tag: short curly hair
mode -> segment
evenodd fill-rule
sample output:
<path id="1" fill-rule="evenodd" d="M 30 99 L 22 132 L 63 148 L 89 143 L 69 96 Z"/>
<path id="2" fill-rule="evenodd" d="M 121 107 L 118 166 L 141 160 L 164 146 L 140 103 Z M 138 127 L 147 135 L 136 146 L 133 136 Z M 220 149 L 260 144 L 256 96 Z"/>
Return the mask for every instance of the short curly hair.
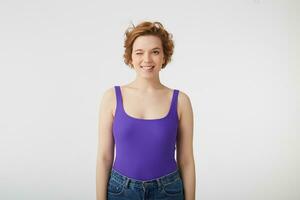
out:
<path id="1" fill-rule="evenodd" d="M 126 29 L 125 33 L 125 37 L 124 44 L 125 51 L 123 56 L 125 64 L 133 68 L 132 63 L 131 65 L 132 57 L 132 52 L 133 44 L 136 38 L 140 36 L 151 35 L 159 37 L 161 39 L 165 61 L 162 66 L 164 69 L 166 65 L 171 62 L 171 58 L 173 54 L 174 48 L 174 46 L 173 35 L 167 31 L 161 23 L 156 21 L 154 22 L 145 21 L 143 22 L 142 22 L 136 26 L 132 23 L 133 26 Z"/>

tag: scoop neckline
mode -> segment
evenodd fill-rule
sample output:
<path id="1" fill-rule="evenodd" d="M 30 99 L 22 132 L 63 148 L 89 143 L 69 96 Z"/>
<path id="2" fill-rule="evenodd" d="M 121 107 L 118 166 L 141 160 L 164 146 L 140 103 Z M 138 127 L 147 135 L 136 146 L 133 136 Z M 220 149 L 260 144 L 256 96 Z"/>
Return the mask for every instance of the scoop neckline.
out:
<path id="1" fill-rule="evenodd" d="M 123 102 L 123 98 L 121 88 L 121 86 L 118 86 L 119 88 L 121 100 L 121 105 L 123 113 L 129 118 L 136 120 L 143 121 L 154 121 L 163 120 L 169 117 L 169 115 L 170 115 L 173 103 L 175 94 L 175 89 L 172 89 L 172 94 L 171 103 L 169 107 L 169 109 L 167 113 L 164 117 L 151 119 L 146 119 L 134 117 L 128 114 L 125 110 Z"/>

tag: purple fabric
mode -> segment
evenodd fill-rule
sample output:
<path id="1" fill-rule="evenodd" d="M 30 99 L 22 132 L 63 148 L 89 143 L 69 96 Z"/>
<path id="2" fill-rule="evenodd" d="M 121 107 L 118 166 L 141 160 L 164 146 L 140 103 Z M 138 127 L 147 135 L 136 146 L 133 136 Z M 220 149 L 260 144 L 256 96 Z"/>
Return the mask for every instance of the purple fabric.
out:
<path id="1" fill-rule="evenodd" d="M 147 180 L 151 180 L 168 174 L 176 170 L 177 170 L 177 163 L 175 159 L 175 148 L 178 126 L 178 116 L 177 112 L 178 90 L 173 90 L 173 94 L 170 108 L 168 113 L 165 117 L 157 119 L 140 119 L 129 116 L 124 110 L 122 96 L 120 86 L 115 86 L 115 88 L 117 103 L 115 115 L 113 123 L 113 134 L 116 147 L 116 158 L 113 165 L 113 169 L 126 176 L 133 179 L 146 181 Z"/>

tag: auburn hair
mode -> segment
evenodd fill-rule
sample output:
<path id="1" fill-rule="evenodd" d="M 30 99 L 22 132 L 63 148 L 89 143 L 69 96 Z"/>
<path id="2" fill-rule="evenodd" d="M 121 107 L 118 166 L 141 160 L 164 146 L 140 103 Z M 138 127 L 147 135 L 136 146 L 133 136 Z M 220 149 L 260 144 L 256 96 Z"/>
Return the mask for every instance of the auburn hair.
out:
<path id="1" fill-rule="evenodd" d="M 135 39 L 139 37 L 140 36 L 150 35 L 159 37 L 161 39 L 163 50 L 165 61 L 162 66 L 162 68 L 166 68 L 165 67 L 171 60 L 172 54 L 173 56 L 174 46 L 173 35 L 167 31 L 161 23 L 156 21 L 154 22 L 145 21 L 140 23 L 136 26 L 132 23 L 132 27 L 127 28 L 125 32 L 124 46 L 125 50 L 123 57 L 124 59 L 125 64 L 133 68 L 132 63 L 131 65 L 132 59 L 132 50 Z"/>

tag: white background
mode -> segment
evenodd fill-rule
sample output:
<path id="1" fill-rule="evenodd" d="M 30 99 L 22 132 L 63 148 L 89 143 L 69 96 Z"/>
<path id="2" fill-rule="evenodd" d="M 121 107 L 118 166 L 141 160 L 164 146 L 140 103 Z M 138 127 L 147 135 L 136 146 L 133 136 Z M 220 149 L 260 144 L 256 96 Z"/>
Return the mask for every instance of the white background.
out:
<path id="1" fill-rule="evenodd" d="M 104 91 L 112 86 L 126 84 L 134 79 L 136 73 L 123 63 L 123 43 L 125 30 L 132 22 L 136 25 L 143 20 L 160 21 L 173 36 L 175 44 L 175 49 L 172 61 L 161 73 L 161 81 L 169 87 L 178 89 L 188 94 L 192 102 L 194 113 L 194 147 L 196 163 L 197 185 L 196 195 L 198 200 L 300 200 L 299 146 L 300 90 L 299 34 L 300 36 L 299 1 L 269 0 L 156 1 L 112 1 L 106 2 L 87 0 L 15 1 L 1 0 L 0 5 L 0 168 L 0 200 L 82 200 L 95 199 L 95 174 L 96 164 L 98 105 Z"/>

